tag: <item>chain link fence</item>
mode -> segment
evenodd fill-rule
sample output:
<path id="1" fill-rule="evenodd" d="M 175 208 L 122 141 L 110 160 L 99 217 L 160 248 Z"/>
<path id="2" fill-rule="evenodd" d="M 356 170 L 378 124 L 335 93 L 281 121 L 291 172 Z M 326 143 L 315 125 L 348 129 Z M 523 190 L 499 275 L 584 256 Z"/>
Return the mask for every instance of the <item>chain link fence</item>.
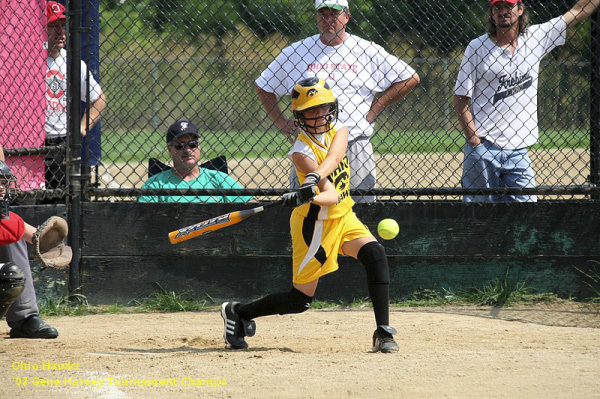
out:
<path id="1" fill-rule="evenodd" d="M 319 33 L 314 0 L 181 0 L 131 0 L 81 1 L 82 32 L 72 29 L 65 32 L 68 41 L 81 37 L 81 56 L 89 73 L 80 94 L 93 106 L 83 106 L 81 123 L 68 125 L 87 133 L 82 140 L 55 140 L 48 127 L 56 111 L 68 109 L 66 79 L 53 71 L 42 43 L 51 41 L 57 30 L 47 30 L 46 1 L 29 0 L 22 2 L 3 2 L 2 24 L 7 45 L 0 52 L 2 86 L 0 128 L 7 161 L 20 180 L 21 200 L 62 201 L 71 183 L 68 174 L 60 184 L 52 183 L 60 172 L 51 168 L 48 160 L 60 154 L 62 167 L 82 163 L 84 196 L 92 200 L 136 200 L 139 195 L 211 195 L 211 201 L 240 200 L 223 193 L 262 199 L 285 192 L 290 184 L 290 162 L 286 154 L 293 147 L 262 107 L 254 81 L 289 45 Z M 594 70 L 597 55 L 594 18 L 567 30 L 566 42 L 541 59 L 537 105 L 539 140 L 528 147 L 536 182 L 523 189 L 462 187 L 465 137 L 454 110 L 453 97 L 465 49 L 472 40 L 486 33 L 490 10 L 486 0 L 476 2 L 420 0 L 350 0 L 347 32 L 381 46 L 379 58 L 387 52 L 405 63 L 417 73 L 421 83 L 375 118 L 371 140 L 376 168 L 376 186 L 366 193 L 377 194 L 378 200 L 461 200 L 465 194 L 538 194 L 538 200 L 597 198 L 598 157 L 593 115 Z M 178 119 L 192 122 L 199 130 L 198 164 L 227 173 L 227 191 L 213 179 L 208 186 L 164 186 L 149 193 L 143 186 L 150 176 L 174 164 L 166 139 L 167 128 Z M 316 69 L 297 71 L 303 75 L 327 78 L 339 98 L 346 125 L 365 116 L 344 98 L 342 85 L 358 86 L 361 79 L 374 79 L 375 74 L 335 80 L 335 71 L 344 76 L 346 66 L 324 62 Z M 574 4 L 561 0 L 543 1 L 525 1 L 532 24 L 540 24 L 565 13 Z M 289 94 L 276 100 L 285 117 L 292 119 Z M 106 105 L 93 104 L 104 97 Z M 359 65 L 348 63 L 350 72 Z"/>

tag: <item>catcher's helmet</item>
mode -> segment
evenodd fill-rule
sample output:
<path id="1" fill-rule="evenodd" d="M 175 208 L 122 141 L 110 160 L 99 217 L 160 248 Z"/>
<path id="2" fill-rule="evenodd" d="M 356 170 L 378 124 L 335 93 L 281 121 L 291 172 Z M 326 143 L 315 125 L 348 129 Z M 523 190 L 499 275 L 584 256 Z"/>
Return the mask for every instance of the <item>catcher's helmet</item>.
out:
<path id="1" fill-rule="evenodd" d="M 295 84 L 291 94 L 292 109 L 297 125 L 306 131 L 306 120 L 313 120 L 321 118 L 306 118 L 302 113 L 309 109 L 325 105 L 330 105 L 330 112 L 324 116 L 326 120 L 326 125 L 313 126 L 318 127 L 327 126 L 327 132 L 331 129 L 333 121 L 337 119 L 338 115 L 338 101 L 326 81 L 317 77 L 313 77 L 304 79 Z"/>

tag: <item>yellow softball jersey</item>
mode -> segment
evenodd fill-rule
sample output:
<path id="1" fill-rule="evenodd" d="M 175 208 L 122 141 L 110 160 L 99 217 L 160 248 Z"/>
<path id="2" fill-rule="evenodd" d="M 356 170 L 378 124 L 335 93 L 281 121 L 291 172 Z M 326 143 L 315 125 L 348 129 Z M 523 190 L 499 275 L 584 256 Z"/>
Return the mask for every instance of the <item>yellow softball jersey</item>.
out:
<path id="1" fill-rule="evenodd" d="M 327 178 L 333 185 L 338 193 L 340 200 L 338 204 L 330 206 L 320 206 L 312 204 L 304 204 L 293 211 L 303 217 L 316 217 L 317 220 L 326 220 L 339 218 L 351 211 L 354 202 L 350 196 L 350 168 L 347 156 L 344 156 L 342 160 L 338 166 Z M 290 157 L 293 153 L 298 152 L 303 154 L 314 160 L 317 164 L 321 164 L 325 160 L 337 129 L 345 126 L 338 122 L 329 132 L 317 135 L 313 135 L 303 131 L 298 137 L 293 148 L 289 153 Z M 296 170 L 301 185 L 305 179 L 305 174 Z"/>
<path id="2" fill-rule="evenodd" d="M 350 171 L 348 159 L 345 155 L 337 169 L 327 177 L 335 188 L 340 198 L 340 202 L 332 206 L 319 206 L 315 204 L 306 204 L 294 209 L 290 219 L 290 230 L 292 239 L 293 255 L 293 282 L 299 284 L 305 284 L 338 269 L 338 254 L 345 255 L 342 248 L 346 242 L 365 237 L 372 236 L 368 229 L 356 216 L 352 209 L 354 202 L 349 194 Z M 289 156 L 296 152 L 304 154 L 319 164 L 324 161 L 336 133 L 343 125 L 338 122 L 330 132 L 317 135 L 313 135 L 303 132 L 299 135 Z M 301 183 L 305 180 L 305 174 L 296 171 Z"/>

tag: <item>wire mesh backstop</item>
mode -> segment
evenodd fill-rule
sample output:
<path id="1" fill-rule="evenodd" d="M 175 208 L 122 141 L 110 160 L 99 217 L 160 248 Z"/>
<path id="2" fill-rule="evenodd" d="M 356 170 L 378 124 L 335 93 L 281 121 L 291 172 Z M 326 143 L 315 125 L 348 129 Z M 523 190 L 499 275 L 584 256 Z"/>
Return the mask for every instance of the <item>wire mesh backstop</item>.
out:
<path id="1" fill-rule="evenodd" d="M 258 96 L 255 80 L 290 45 L 319 33 L 314 0 L 247 0 L 227 1 L 184 0 L 68 1 L 64 51 L 67 77 L 50 67 L 48 42 L 54 43 L 45 0 L 2 3 L 3 48 L 0 54 L 2 84 L 0 130 L 7 161 L 20 181 L 20 201 L 62 201 L 75 190 L 90 200 L 133 200 L 149 192 L 142 188 L 150 176 L 174 164 L 165 140 L 168 127 L 177 120 L 191 121 L 200 130 L 199 164 L 218 158 L 225 161 L 221 168 L 236 184 L 228 194 L 253 196 L 260 199 L 287 191 L 290 183 L 290 162 L 287 155 L 292 145 L 268 115 Z M 598 36 L 595 16 L 567 31 L 565 43 L 540 59 L 537 101 L 539 140 L 525 142 L 536 179 L 525 188 L 465 186 L 462 181 L 465 140 L 453 103 L 455 88 L 467 44 L 486 33 L 490 10 L 487 2 L 392 0 L 352 0 L 349 5 L 348 33 L 379 45 L 381 58 L 385 52 L 408 64 L 420 77 L 419 85 L 376 117 L 370 138 L 376 166 L 376 185 L 368 191 L 380 200 L 426 199 L 459 200 L 466 194 L 537 194 L 540 200 L 570 199 L 585 200 L 598 198 L 598 166 L 597 54 Z M 356 105 L 344 100 L 344 92 L 364 76 L 337 82 L 334 75 L 354 66 L 323 63 L 298 73 L 318 76 L 330 80 L 350 125 L 362 117 Z M 564 13 L 574 5 L 563 0 L 539 1 L 524 1 L 534 27 Z M 69 113 L 62 140 L 49 128 L 57 110 Z M 224 188 L 189 188 L 184 193 L 220 197 Z M 285 118 L 292 119 L 289 94 L 276 98 Z M 59 156 L 66 177 L 59 182 L 49 160 Z M 97 122 L 93 105 L 100 95 L 101 90 L 106 101 Z M 376 99 L 386 87 L 384 75 L 372 89 Z M 176 193 L 166 187 L 151 194 L 169 196 Z M 511 88 L 517 97 L 524 81 L 517 81 Z M 209 162 L 206 167 L 220 169 Z"/>

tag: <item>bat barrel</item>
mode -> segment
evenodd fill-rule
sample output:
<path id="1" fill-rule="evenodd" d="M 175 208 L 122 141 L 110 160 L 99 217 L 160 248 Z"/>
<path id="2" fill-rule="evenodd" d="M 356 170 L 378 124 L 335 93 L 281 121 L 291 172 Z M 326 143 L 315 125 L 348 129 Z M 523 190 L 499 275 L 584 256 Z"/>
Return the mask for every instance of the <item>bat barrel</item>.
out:
<path id="1" fill-rule="evenodd" d="M 188 240 L 195 237 L 233 225 L 255 214 L 284 203 L 280 200 L 262 206 L 251 209 L 233 212 L 223 215 L 192 225 L 173 231 L 168 234 L 171 244 L 174 244 Z"/>

